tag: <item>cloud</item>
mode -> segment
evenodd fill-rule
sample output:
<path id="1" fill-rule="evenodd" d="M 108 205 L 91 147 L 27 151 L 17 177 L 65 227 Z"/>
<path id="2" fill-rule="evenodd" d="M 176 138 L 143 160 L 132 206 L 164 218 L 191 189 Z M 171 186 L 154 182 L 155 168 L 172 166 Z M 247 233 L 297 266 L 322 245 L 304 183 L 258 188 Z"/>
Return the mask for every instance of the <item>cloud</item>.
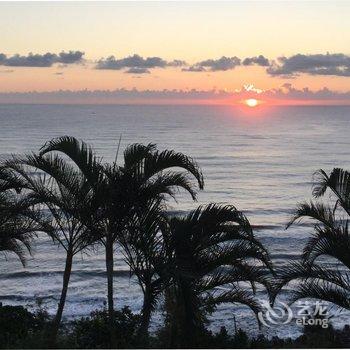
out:
<path id="1" fill-rule="evenodd" d="M 349 77 L 350 75 L 350 56 L 341 53 L 335 54 L 313 54 L 309 55 L 299 54 L 288 57 L 280 57 L 275 61 L 271 65 L 266 71 L 271 75 L 281 75 L 287 77 L 295 77 L 302 73 L 313 75 L 329 75 Z"/>
<path id="2" fill-rule="evenodd" d="M 135 55 L 120 59 L 117 59 L 113 56 L 111 56 L 106 59 L 101 59 L 98 63 L 96 69 L 105 69 L 118 70 L 126 68 L 148 68 L 165 67 L 167 64 L 167 62 L 159 57 L 150 57 L 144 58 L 140 56 L 135 54 Z"/>
<path id="3" fill-rule="evenodd" d="M 57 55 L 49 53 L 47 53 L 43 55 L 30 53 L 28 56 L 21 56 L 17 54 L 13 56 L 9 57 L 4 57 L 0 62 L 1 64 L 5 66 L 18 67 L 49 67 L 53 65 L 56 61 L 57 57 Z"/>
<path id="4" fill-rule="evenodd" d="M 191 66 L 182 69 L 182 71 L 191 72 L 203 72 L 210 71 L 214 72 L 219 71 L 224 71 L 231 70 L 238 66 L 242 65 L 247 66 L 254 65 L 265 66 L 269 66 L 269 60 L 262 55 L 251 57 L 245 58 L 242 62 L 241 59 L 235 56 L 231 57 L 222 56 L 221 58 L 217 59 L 210 59 L 199 62 Z"/>
<path id="5" fill-rule="evenodd" d="M 127 69 L 126 73 L 136 73 L 138 74 L 149 73 L 149 69 L 157 68 L 174 67 L 184 66 L 187 62 L 180 60 L 174 60 L 169 62 L 159 57 L 150 57 L 144 58 L 140 55 L 134 54 L 134 55 L 119 59 L 118 59 L 113 56 L 111 56 L 105 59 L 101 59 L 97 62 L 96 69 L 105 70 L 122 70 Z"/>
<path id="6" fill-rule="evenodd" d="M 346 101 L 350 104 L 350 91 L 343 92 L 332 90 L 326 87 L 314 91 L 307 87 L 300 89 L 294 88 L 292 84 L 288 83 L 284 83 L 281 87 L 273 89 L 268 90 L 264 92 L 264 96 L 282 100 L 288 100 L 317 101 L 322 101 L 327 100 L 334 101 L 339 100 Z"/>
<path id="7" fill-rule="evenodd" d="M 186 61 L 182 60 L 175 59 L 175 60 L 168 62 L 168 66 L 174 67 L 178 67 L 185 66 L 187 65 Z"/>
<path id="8" fill-rule="evenodd" d="M 150 74 L 150 71 L 147 69 L 145 68 L 134 67 L 130 68 L 126 71 L 125 72 L 125 73 L 142 74 Z"/>
<path id="9" fill-rule="evenodd" d="M 67 52 L 61 51 L 63 52 L 59 53 L 59 58 L 58 62 L 64 64 L 69 64 L 76 63 L 81 61 L 84 55 L 84 52 L 80 51 L 70 51 L 66 53 Z"/>
<path id="10" fill-rule="evenodd" d="M 241 61 L 238 57 L 234 56 L 235 57 L 230 57 L 222 56 L 221 58 L 217 59 L 208 59 L 197 63 L 187 68 L 183 69 L 183 71 L 194 72 L 202 72 L 210 70 L 211 71 L 225 71 L 234 69 L 235 67 L 240 65 Z"/>
<path id="11" fill-rule="evenodd" d="M 59 55 L 51 53 L 42 54 L 36 54 L 30 53 L 26 56 L 22 56 L 18 54 L 9 57 L 1 52 L 0 55 L 0 65 L 4 66 L 17 67 L 51 67 L 54 63 L 70 64 L 77 63 L 81 62 L 83 57 L 84 53 L 80 51 L 73 51 L 65 52 L 63 51 L 58 54 Z"/>
<path id="12" fill-rule="evenodd" d="M 206 72 L 207 70 L 202 66 L 197 66 L 193 65 L 195 66 L 191 66 L 183 68 L 182 67 L 182 71 L 189 72 Z"/>
<path id="13" fill-rule="evenodd" d="M 242 63 L 245 66 L 255 65 L 262 66 L 268 66 L 270 65 L 269 60 L 262 55 L 258 55 L 260 56 L 249 57 L 245 58 Z"/>
<path id="14" fill-rule="evenodd" d="M 192 64 L 179 59 L 167 60 L 157 56 L 143 57 L 136 54 L 122 58 L 118 58 L 110 56 L 93 63 L 93 68 L 100 70 L 119 70 L 129 74 L 149 74 L 153 69 L 162 68 L 178 68 L 185 72 L 216 72 L 233 70 L 238 66 L 257 66 L 266 67 L 266 72 L 272 76 L 278 76 L 290 79 L 298 77 L 301 74 L 332 76 L 350 77 L 350 56 L 342 53 L 328 54 L 298 54 L 287 57 L 283 56 L 271 61 L 263 55 L 252 56 L 241 59 L 235 56 L 223 56 L 219 58 L 202 60 Z M 21 55 L 17 54 L 10 56 L 0 52 L 0 66 L 17 67 L 51 67 L 55 64 L 58 69 L 66 67 L 71 64 L 79 63 L 82 64 L 89 62 L 84 59 L 84 52 L 80 51 L 62 51 L 57 54 L 48 52 L 44 54 L 35 54 Z M 86 65 L 84 69 L 91 69 L 91 60 L 90 64 Z"/>

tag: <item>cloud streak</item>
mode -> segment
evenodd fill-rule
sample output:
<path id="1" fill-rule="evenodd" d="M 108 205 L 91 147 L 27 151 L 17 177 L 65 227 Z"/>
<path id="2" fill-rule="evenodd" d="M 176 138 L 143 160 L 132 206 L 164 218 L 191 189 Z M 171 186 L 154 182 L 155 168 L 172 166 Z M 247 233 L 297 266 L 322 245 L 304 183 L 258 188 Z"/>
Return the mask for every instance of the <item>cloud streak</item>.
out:
<path id="1" fill-rule="evenodd" d="M 134 74 L 150 74 L 150 70 L 145 68 L 135 67 L 131 67 L 133 68 L 129 68 L 126 72 L 125 70 L 125 73 Z"/>
<path id="2" fill-rule="evenodd" d="M 57 63 L 66 64 L 70 64 L 79 63 L 83 60 L 84 52 L 80 51 L 73 51 L 65 52 L 63 51 L 58 54 L 49 53 L 43 54 L 36 54 L 30 53 L 26 56 L 17 54 L 12 56 L 8 56 L 0 52 L 0 65 L 4 66 L 13 67 L 50 67 Z"/>
<path id="3" fill-rule="evenodd" d="M 241 104 L 243 99 L 254 98 L 273 104 L 343 104 L 350 105 L 350 91 L 344 92 L 335 91 L 325 88 L 313 91 L 307 87 L 300 89 L 295 88 L 290 84 L 283 84 L 282 86 L 264 91 L 256 88 L 250 85 L 234 91 L 216 90 L 199 90 L 195 89 L 185 90 L 156 90 L 118 89 L 113 91 L 105 90 L 96 90 L 92 91 L 86 90 L 77 91 L 63 90 L 51 92 L 0 93 L 0 103 L 82 103 L 101 104 L 105 103 L 118 104 L 130 103 L 135 104 Z"/>

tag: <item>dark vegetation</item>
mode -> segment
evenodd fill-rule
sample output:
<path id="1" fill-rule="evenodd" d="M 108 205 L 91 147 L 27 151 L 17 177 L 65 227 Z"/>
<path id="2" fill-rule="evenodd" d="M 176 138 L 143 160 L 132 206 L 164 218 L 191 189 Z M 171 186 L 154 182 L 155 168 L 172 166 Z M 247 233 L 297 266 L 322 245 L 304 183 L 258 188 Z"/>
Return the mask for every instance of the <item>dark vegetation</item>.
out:
<path id="1" fill-rule="evenodd" d="M 265 288 L 272 303 L 281 289 L 293 280 L 299 282 L 290 302 L 307 297 L 326 301 L 350 310 L 349 297 L 350 239 L 348 228 L 350 209 L 350 174 L 342 169 L 334 169 L 329 176 L 322 170 L 318 171 L 313 194 L 317 199 L 329 190 L 336 196 L 334 205 L 317 201 L 298 205 L 290 225 L 305 217 L 313 219 L 315 232 L 305 246 L 300 263 L 292 263 L 284 269 L 274 269 L 268 251 L 254 235 L 251 225 L 243 213 L 232 205 L 209 204 L 201 206 L 184 216 L 170 216 L 167 212 L 168 200 L 176 197 L 180 190 L 187 192 L 194 201 L 204 185 L 203 175 L 195 161 L 184 154 L 169 150 L 158 151 L 155 145 L 134 144 L 126 148 L 122 156 L 117 154 L 113 163 L 105 163 L 89 145 L 72 137 L 65 136 L 46 143 L 38 153 L 10 157 L 2 161 L 0 168 L 0 251 L 6 254 L 16 254 L 24 266 L 38 232 L 46 234 L 67 253 L 63 263 L 62 290 L 56 313 L 52 318 L 40 306 L 34 314 L 22 307 L 0 306 L 0 348 L 44 348 L 48 347 L 75 348 L 161 348 L 189 348 L 340 347 L 349 346 L 349 329 L 335 330 L 331 327 L 324 329 L 308 325 L 304 330 L 304 335 L 295 340 L 274 338 L 267 339 L 261 335 L 253 339 L 240 329 L 231 335 L 224 327 L 217 335 L 208 330 L 208 317 L 220 303 L 242 304 L 251 309 L 253 317 L 263 310 L 255 295 L 257 285 Z M 105 252 L 106 270 L 106 309 L 94 311 L 89 317 L 62 324 L 62 320 L 75 254 L 92 250 L 97 246 L 102 246 Z M 113 272 L 116 247 L 121 248 L 125 262 L 140 285 L 143 295 L 143 305 L 140 314 L 134 314 L 127 308 L 115 310 L 114 295 L 118 290 L 118 284 L 114 285 Z M 149 328 L 153 313 L 161 303 L 165 314 L 164 326 L 150 335 Z M 345 269 L 335 271 L 319 261 L 324 255 L 339 261 Z"/>
<path id="2" fill-rule="evenodd" d="M 195 342 L 191 340 L 191 347 L 196 348 L 320 348 L 350 348 L 350 327 L 346 326 L 341 330 L 336 330 L 332 327 L 325 329 L 314 326 L 309 326 L 304 328 L 303 334 L 295 339 L 273 337 L 269 339 L 261 334 L 255 337 L 250 337 L 243 330 L 239 329 L 234 333 L 229 333 L 224 326 L 217 334 L 204 329 L 198 335 Z M 2 331 L 0 335 L 0 349 L 15 348 L 46 348 L 48 343 L 47 336 L 47 330 L 51 325 L 52 319 L 42 310 L 32 313 L 21 306 L 2 306 L 0 310 L 0 326 Z M 56 340 L 56 347 L 61 348 L 106 348 L 110 347 L 109 338 L 109 312 L 105 309 L 92 312 L 90 316 L 66 323 L 61 327 Z M 137 336 L 140 319 L 140 315 L 133 313 L 125 306 L 122 310 L 114 312 L 114 324 L 116 344 L 116 348 L 144 348 L 145 342 Z M 159 329 L 157 333 L 148 335 L 147 348 L 171 348 L 166 327 Z"/>

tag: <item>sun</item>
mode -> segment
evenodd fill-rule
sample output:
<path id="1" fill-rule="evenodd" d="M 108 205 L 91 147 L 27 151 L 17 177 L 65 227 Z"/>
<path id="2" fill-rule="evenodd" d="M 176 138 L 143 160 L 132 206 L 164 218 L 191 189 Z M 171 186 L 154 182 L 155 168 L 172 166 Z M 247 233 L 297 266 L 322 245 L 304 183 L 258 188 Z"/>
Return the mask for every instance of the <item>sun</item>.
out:
<path id="1" fill-rule="evenodd" d="M 250 107 L 256 107 L 258 105 L 258 101 L 255 99 L 248 99 L 244 101 L 247 106 Z"/>

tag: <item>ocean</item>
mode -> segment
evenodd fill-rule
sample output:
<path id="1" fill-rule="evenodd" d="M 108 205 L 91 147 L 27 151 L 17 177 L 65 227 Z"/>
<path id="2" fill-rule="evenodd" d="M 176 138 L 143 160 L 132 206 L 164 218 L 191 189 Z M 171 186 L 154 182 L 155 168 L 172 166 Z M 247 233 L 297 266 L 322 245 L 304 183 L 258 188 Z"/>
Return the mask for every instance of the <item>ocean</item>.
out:
<path id="1" fill-rule="evenodd" d="M 203 170 L 205 181 L 205 189 L 199 193 L 198 202 L 192 202 L 189 196 L 183 193 L 179 197 L 178 203 L 169 202 L 170 210 L 184 214 L 198 205 L 213 202 L 232 204 L 244 212 L 255 227 L 255 233 L 268 248 L 276 266 L 283 266 L 289 260 L 297 259 L 306 240 L 312 232 L 312 227 L 305 225 L 284 229 L 293 209 L 297 203 L 311 198 L 312 174 L 320 168 L 329 171 L 334 167 L 350 168 L 350 139 L 349 135 L 350 107 L 341 106 L 273 107 L 262 106 L 252 109 L 229 106 L 134 106 L 78 105 L 0 105 L 0 153 L 2 157 L 14 153 L 37 151 L 44 142 L 58 136 L 69 135 L 83 139 L 94 146 L 98 154 L 108 161 L 114 160 L 120 134 L 121 138 L 121 149 L 132 143 L 156 143 L 160 149 L 173 149 L 194 157 Z M 40 300 L 50 313 L 54 313 L 60 292 L 64 262 L 63 250 L 53 245 L 47 237 L 40 235 L 34 246 L 34 254 L 24 269 L 15 258 L 0 256 L 0 301 L 5 304 L 35 306 L 36 300 Z M 103 307 L 106 296 L 103 249 L 97 252 L 76 256 L 64 314 L 65 319 L 87 315 L 94 309 Z M 142 301 L 142 295 L 134 279 L 130 276 L 121 254 L 117 252 L 116 257 L 115 293 L 117 308 L 128 304 L 133 311 L 139 311 Z M 232 333 L 234 315 L 238 327 L 253 332 L 258 332 L 256 319 L 250 310 L 241 306 L 221 305 L 211 317 L 213 330 L 225 325 Z M 288 324 L 262 329 L 268 335 L 295 336 L 302 330 L 292 322 Z M 343 312 L 332 321 L 337 327 L 347 322 L 350 314 Z M 160 310 L 153 318 L 152 328 L 162 323 L 162 316 Z M 287 300 L 292 285 L 281 295 L 281 300 Z M 266 300 L 266 294 L 260 289 L 257 295 L 262 300 Z"/>

